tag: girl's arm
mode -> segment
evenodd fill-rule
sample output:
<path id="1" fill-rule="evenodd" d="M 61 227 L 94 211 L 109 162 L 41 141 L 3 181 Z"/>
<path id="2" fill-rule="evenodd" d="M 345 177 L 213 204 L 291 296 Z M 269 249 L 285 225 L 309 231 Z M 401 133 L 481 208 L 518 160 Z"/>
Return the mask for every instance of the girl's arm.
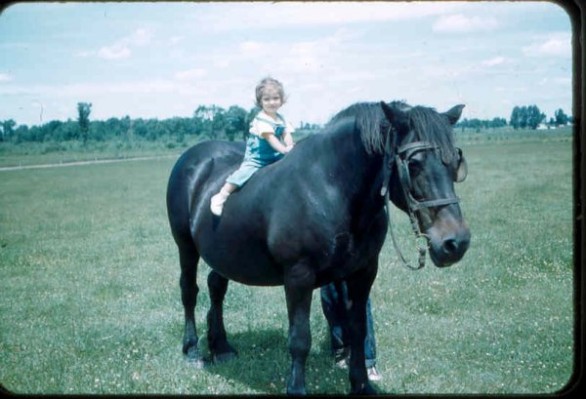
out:
<path id="1" fill-rule="evenodd" d="M 272 148 L 281 153 L 284 154 L 288 153 L 291 149 L 293 147 L 283 145 L 275 135 L 271 132 L 266 132 L 268 133 L 262 133 L 262 137 L 270 144 Z"/>
<path id="2" fill-rule="evenodd" d="M 283 141 L 286 146 L 290 148 L 291 148 L 294 146 L 294 142 L 291 134 L 287 128 L 283 134 Z"/>

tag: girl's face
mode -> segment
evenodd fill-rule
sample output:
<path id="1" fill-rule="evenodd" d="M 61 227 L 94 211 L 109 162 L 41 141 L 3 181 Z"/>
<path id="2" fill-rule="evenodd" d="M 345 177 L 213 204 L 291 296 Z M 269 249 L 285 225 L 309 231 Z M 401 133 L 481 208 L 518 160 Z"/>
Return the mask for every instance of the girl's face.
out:
<path id="1" fill-rule="evenodd" d="M 277 88 L 269 85 L 264 88 L 261 98 L 261 103 L 263 111 L 272 116 L 275 116 L 277 111 L 282 105 L 282 99 L 280 94 Z"/>

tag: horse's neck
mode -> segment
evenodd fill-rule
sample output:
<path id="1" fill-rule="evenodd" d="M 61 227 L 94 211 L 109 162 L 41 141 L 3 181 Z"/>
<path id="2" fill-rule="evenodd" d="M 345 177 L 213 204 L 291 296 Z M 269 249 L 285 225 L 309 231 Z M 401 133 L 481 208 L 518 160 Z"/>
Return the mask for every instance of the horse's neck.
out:
<path id="1" fill-rule="evenodd" d="M 333 163 L 329 166 L 333 168 L 333 175 L 336 181 L 331 183 L 337 184 L 340 191 L 351 201 L 356 205 L 360 202 L 365 206 L 377 206 L 383 203 L 380 195 L 380 191 L 382 184 L 382 155 L 367 153 L 361 140 L 360 135 L 355 132 L 349 132 L 347 131 L 340 134 L 334 135 L 330 138 L 329 149 L 334 155 Z"/>

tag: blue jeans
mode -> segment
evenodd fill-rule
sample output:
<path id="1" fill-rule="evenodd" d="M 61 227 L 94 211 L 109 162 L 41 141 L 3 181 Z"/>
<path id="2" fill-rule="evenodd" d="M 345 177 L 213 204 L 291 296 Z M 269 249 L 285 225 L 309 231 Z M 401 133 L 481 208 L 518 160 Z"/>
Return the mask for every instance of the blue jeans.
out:
<path id="1" fill-rule="evenodd" d="M 322 308 L 330 329 L 331 348 L 333 354 L 339 353 L 343 350 L 348 349 L 350 345 L 349 338 L 349 333 L 347 329 L 348 319 L 347 309 L 344 303 L 348 300 L 346 283 L 341 282 L 337 290 L 336 283 L 331 283 L 321 287 L 320 291 Z M 366 367 L 371 367 L 375 365 L 376 361 L 376 343 L 371 308 L 370 297 L 367 302 L 366 316 L 367 326 L 367 330 L 364 347 L 365 347 L 365 359 Z"/>

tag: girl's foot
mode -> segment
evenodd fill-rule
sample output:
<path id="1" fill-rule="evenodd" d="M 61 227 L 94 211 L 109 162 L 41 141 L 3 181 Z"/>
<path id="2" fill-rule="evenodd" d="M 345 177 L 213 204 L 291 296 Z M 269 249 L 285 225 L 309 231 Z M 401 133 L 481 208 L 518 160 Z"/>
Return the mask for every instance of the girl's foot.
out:
<path id="1" fill-rule="evenodd" d="M 223 209 L 224 204 L 228 198 L 229 194 L 227 195 L 222 191 L 219 192 L 219 193 L 211 197 L 210 209 L 212 213 L 213 214 L 217 216 L 221 216 Z"/>

